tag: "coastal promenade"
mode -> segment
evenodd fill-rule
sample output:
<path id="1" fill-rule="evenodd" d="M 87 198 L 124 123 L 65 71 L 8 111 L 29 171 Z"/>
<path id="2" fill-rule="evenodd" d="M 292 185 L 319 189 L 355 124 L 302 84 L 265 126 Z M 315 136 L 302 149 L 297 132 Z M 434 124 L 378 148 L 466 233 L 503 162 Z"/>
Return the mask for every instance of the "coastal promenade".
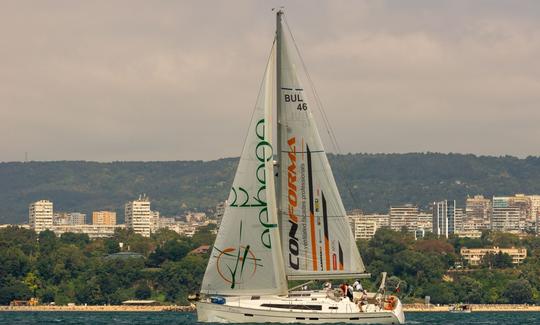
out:
<path id="1" fill-rule="evenodd" d="M 89 305 L 61 306 L 41 305 L 36 306 L 0 306 L 0 312 L 6 311 L 29 312 L 37 312 L 62 311 L 70 312 L 68 311 L 79 312 L 172 312 L 191 312 L 196 310 L 195 305 L 180 306 L 174 305 L 152 306 L 136 306 L 114 305 L 91 306 Z"/>
<path id="2" fill-rule="evenodd" d="M 77 306 L 57 306 L 43 305 L 41 306 L 0 306 L 0 312 L 6 311 L 31 312 L 65 311 L 80 312 L 192 312 L 196 310 L 195 305 L 181 306 L 174 305 L 152 306 L 133 306 L 115 305 L 93 306 L 75 305 Z M 540 312 L 540 306 L 516 304 L 471 304 L 473 312 Z M 404 304 L 404 312 L 449 312 L 449 305 L 444 305 L 439 306 L 431 305 L 429 307 L 424 304 Z"/>

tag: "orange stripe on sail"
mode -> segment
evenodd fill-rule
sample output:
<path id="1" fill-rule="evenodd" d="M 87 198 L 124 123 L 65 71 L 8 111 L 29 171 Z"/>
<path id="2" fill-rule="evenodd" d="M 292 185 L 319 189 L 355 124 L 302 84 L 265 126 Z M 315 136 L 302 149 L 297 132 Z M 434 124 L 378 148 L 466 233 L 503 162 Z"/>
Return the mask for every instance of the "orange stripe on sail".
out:
<path id="1" fill-rule="evenodd" d="M 329 244 L 329 240 L 326 236 L 325 238 L 325 248 L 326 266 L 326 270 L 329 271 L 330 269 L 330 261 Z"/>
<path id="2" fill-rule="evenodd" d="M 341 246 L 338 240 L 338 251 L 339 257 L 338 255 L 339 263 L 339 270 L 344 270 L 344 260 L 343 251 Z"/>
<path id="3" fill-rule="evenodd" d="M 310 228 L 311 238 L 312 252 L 312 256 L 313 270 L 316 271 L 318 270 L 317 265 L 317 250 L 316 245 L 317 245 L 316 241 L 315 230 L 315 217 L 313 212 L 311 212 L 310 215 Z"/>

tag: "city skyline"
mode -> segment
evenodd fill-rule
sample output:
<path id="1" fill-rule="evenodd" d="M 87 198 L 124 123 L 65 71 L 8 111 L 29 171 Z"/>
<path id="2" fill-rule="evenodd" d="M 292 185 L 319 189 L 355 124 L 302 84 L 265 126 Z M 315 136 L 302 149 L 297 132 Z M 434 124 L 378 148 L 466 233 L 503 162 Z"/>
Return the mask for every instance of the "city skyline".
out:
<path id="1" fill-rule="evenodd" d="M 347 212 L 348 221 L 355 239 L 371 239 L 379 229 L 386 228 L 393 231 L 413 233 L 415 240 L 425 237 L 428 232 L 439 238 L 450 238 L 454 236 L 462 238 L 480 238 L 485 231 L 508 233 L 520 236 L 533 234 L 538 235 L 540 229 L 538 225 L 540 220 L 540 195 L 515 194 L 511 196 L 494 196 L 490 199 L 480 195 L 468 196 L 464 207 L 458 207 L 455 200 L 447 200 L 432 202 L 428 210 L 421 210 L 417 205 L 411 204 L 391 205 L 386 213 L 365 213 L 360 210 L 352 210 Z M 94 211 L 91 224 L 87 223 L 86 215 L 78 212 L 58 212 L 53 210 L 53 202 L 45 200 L 36 201 L 29 205 L 28 224 L 18 225 L 28 227 L 38 233 L 45 230 L 51 230 L 58 236 L 68 232 L 86 234 L 91 238 L 112 237 L 118 229 L 128 229 L 145 237 L 149 237 L 161 229 L 168 229 L 182 235 L 193 236 L 199 227 L 208 226 L 211 222 L 219 228 L 227 201 L 219 202 L 209 217 L 205 212 L 188 211 L 182 216 L 168 217 L 161 215 L 159 211 L 151 209 L 151 199 L 141 194 L 138 199 L 128 201 L 124 206 L 125 219 L 123 224 L 116 224 L 116 213 L 112 211 Z M 476 261 L 482 258 L 477 256 Z"/>
<path id="2" fill-rule="evenodd" d="M 4 126 L 0 132 L 0 161 L 32 160 L 208 160 L 238 156 L 245 133 L 269 49 L 266 40 L 272 37 L 273 18 L 270 9 L 281 4 L 277 2 L 234 2 L 162 3 L 128 2 L 103 3 L 45 2 L 30 4 L 8 1 L 0 14 L 0 34 L 7 44 L 0 54 L 1 87 L 0 106 Z M 294 29 L 305 60 L 343 152 L 455 152 L 514 156 L 540 155 L 536 140 L 540 137 L 538 104 L 539 100 L 540 11 L 538 2 L 450 2 L 410 1 L 405 5 L 395 2 L 321 2 L 308 7 L 298 1 L 287 4 L 288 23 Z"/>

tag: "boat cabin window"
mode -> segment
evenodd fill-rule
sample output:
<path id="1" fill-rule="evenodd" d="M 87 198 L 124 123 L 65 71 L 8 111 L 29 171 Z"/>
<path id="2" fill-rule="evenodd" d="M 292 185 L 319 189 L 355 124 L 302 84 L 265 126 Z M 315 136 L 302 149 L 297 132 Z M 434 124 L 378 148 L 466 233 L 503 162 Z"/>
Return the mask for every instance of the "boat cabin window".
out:
<path id="1" fill-rule="evenodd" d="M 288 309 L 307 310 L 322 310 L 322 306 L 320 305 L 309 305 L 289 304 L 275 304 L 265 303 L 260 305 L 262 307 L 279 308 L 284 309 Z"/>
<path id="2" fill-rule="evenodd" d="M 310 297 L 311 295 L 311 293 L 291 293 L 287 296 L 290 297 Z"/>

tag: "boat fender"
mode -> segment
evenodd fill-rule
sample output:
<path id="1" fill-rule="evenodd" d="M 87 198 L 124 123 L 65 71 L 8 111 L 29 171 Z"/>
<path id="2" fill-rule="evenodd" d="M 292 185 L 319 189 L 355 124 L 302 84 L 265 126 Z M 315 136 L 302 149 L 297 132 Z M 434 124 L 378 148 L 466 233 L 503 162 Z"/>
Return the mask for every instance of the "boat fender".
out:
<path id="1" fill-rule="evenodd" d="M 215 296 L 217 297 L 211 297 L 210 299 L 211 303 L 222 305 L 226 303 L 226 299 L 225 298 L 220 296 Z"/>
<path id="2" fill-rule="evenodd" d="M 384 309 L 387 310 L 393 310 L 395 307 L 397 300 L 395 296 L 390 296 L 385 300 Z"/>

